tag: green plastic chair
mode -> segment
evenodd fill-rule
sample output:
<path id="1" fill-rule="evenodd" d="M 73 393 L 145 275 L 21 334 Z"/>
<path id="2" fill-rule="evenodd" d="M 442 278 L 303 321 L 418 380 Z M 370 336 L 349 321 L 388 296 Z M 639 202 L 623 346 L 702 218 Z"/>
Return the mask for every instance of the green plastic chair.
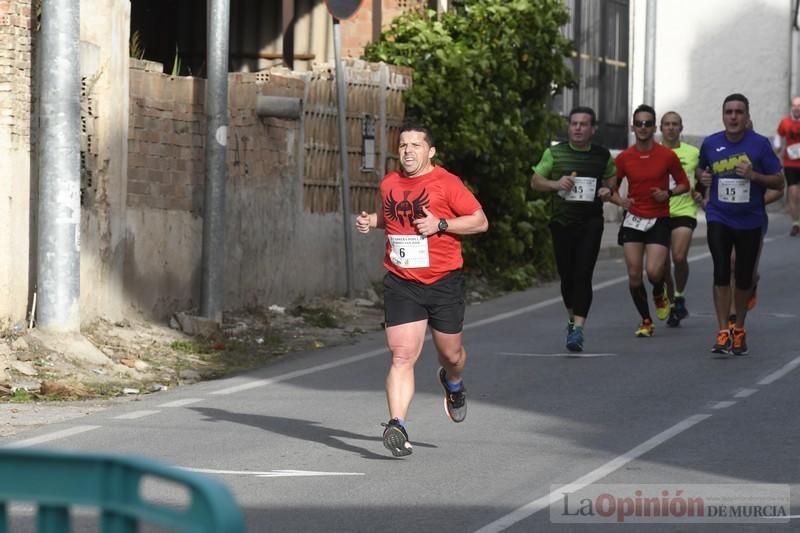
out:
<path id="1" fill-rule="evenodd" d="M 63 452 L 34 449 L 0 448 L 0 533 L 8 533 L 8 504 L 34 502 L 37 506 L 37 533 L 68 533 L 70 529 L 70 506 L 86 506 L 98 509 L 100 533 L 136 533 L 140 523 L 147 523 L 171 530 L 189 533 L 244 533 L 244 523 L 241 510 L 230 492 L 221 482 L 199 474 L 133 456 Z M 161 505 L 142 499 L 141 489 L 143 480 L 152 480 L 182 486 L 188 494 L 186 505 L 181 507 Z"/>

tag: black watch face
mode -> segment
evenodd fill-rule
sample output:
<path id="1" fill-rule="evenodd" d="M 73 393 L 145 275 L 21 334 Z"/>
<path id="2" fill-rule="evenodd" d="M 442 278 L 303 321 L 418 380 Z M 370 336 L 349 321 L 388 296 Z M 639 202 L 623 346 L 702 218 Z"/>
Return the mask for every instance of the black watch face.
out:
<path id="1" fill-rule="evenodd" d="M 439 231 L 442 232 L 446 231 L 448 227 L 446 220 L 440 220 L 438 227 Z"/>

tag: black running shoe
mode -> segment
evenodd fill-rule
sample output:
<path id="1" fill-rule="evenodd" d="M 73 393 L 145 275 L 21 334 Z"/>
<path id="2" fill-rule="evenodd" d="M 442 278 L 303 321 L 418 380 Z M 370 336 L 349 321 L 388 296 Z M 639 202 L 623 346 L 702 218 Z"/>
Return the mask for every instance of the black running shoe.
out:
<path id="1" fill-rule="evenodd" d="M 444 368 L 440 368 L 438 375 L 445 392 L 444 404 L 446 413 L 451 420 L 457 423 L 462 422 L 465 418 L 467 413 L 466 398 L 466 390 L 462 382 L 462 389 L 454 393 L 449 389 L 446 378 L 446 372 Z"/>
<path id="2" fill-rule="evenodd" d="M 678 319 L 682 320 L 689 316 L 689 312 L 685 304 L 685 297 L 681 296 L 675 298 L 674 307 L 674 311 Z"/>
<path id="3" fill-rule="evenodd" d="M 670 311 L 669 317 L 666 322 L 666 325 L 671 328 L 679 327 L 681 319 L 678 316 L 674 307 Z"/>
<path id="4" fill-rule="evenodd" d="M 383 434 L 383 445 L 396 457 L 406 456 L 412 454 L 412 446 L 408 439 L 408 435 L 404 427 L 400 426 L 398 419 L 394 418 L 381 425 L 385 427 Z"/>

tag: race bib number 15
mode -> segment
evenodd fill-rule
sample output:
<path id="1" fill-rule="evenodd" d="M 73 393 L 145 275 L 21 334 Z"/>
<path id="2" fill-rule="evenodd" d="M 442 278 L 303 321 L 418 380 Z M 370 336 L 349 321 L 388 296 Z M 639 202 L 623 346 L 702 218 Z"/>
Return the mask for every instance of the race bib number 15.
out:
<path id="1" fill-rule="evenodd" d="M 718 184 L 718 198 L 720 202 L 731 203 L 748 203 L 750 199 L 750 180 L 742 178 L 720 178 Z"/>

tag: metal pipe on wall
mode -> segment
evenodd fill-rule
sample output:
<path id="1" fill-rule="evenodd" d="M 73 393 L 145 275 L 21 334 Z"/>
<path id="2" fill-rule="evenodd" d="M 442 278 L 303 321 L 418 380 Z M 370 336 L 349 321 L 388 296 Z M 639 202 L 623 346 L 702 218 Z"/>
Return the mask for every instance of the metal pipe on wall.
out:
<path id="1" fill-rule="evenodd" d="M 644 103 L 655 107 L 655 73 L 656 51 L 656 29 L 657 23 L 656 4 L 656 0 L 647 0 L 646 16 L 645 55 L 643 98 Z"/>
<path id="2" fill-rule="evenodd" d="M 346 297 L 353 298 L 353 264 L 352 225 L 350 213 L 350 197 L 348 151 L 347 152 L 348 141 L 346 123 L 346 85 L 345 74 L 341 58 L 341 33 L 339 20 L 333 16 L 333 27 L 337 96 L 337 110 L 339 130 L 339 138 L 341 169 L 341 187 L 343 222 L 345 250 L 346 288 Z"/>
<path id="3" fill-rule="evenodd" d="M 206 108 L 207 124 L 203 226 L 201 315 L 221 323 L 224 297 L 225 199 L 226 173 L 227 118 L 230 0 L 208 0 L 207 8 L 208 74 L 206 88 Z"/>
<path id="4" fill-rule="evenodd" d="M 43 0 L 42 9 L 40 64 L 40 120 L 38 160 L 39 170 L 37 268 L 38 302 L 37 325 L 44 330 L 63 332 L 76 332 L 80 330 L 80 220 L 81 216 L 80 193 L 80 4 L 79 0 Z"/>

